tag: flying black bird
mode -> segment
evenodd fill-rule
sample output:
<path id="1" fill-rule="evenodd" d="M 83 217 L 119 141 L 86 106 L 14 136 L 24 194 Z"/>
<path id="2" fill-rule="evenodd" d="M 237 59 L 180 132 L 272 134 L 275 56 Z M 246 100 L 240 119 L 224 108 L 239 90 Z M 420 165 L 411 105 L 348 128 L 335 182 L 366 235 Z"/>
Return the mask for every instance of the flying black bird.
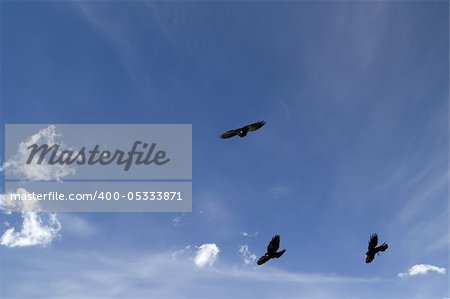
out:
<path id="1" fill-rule="evenodd" d="M 248 125 L 238 129 L 230 130 L 222 134 L 220 138 L 225 139 L 233 137 L 237 135 L 241 137 L 241 138 L 246 136 L 248 132 L 257 130 L 264 126 L 266 122 L 262 121 L 258 121 L 258 122 Z"/>
<path id="2" fill-rule="evenodd" d="M 284 249 L 278 252 L 277 251 L 279 248 L 280 241 L 280 237 L 279 235 L 275 235 L 270 242 L 267 248 L 267 251 L 264 256 L 260 257 L 260 258 L 257 262 L 258 265 L 261 265 L 273 258 L 278 258 L 282 256 L 285 253 L 286 249 Z"/>
<path id="3" fill-rule="evenodd" d="M 370 239 L 368 245 L 368 250 L 366 253 L 366 258 L 365 262 L 367 263 L 371 263 L 375 257 L 375 254 L 378 254 L 380 251 L 383 252 L 388 248 L 388 244 L 384 242 L 383 244 L 377 247 L 378 242 L 378 238 L 377 234 L 372 234 L 370 237 Z"/>

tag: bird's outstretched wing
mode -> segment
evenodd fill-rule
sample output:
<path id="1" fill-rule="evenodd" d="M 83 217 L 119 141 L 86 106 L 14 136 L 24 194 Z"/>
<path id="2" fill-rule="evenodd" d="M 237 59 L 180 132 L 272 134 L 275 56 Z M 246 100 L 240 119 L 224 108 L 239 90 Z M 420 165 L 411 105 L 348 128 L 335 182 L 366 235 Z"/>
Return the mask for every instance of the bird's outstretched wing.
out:
<path id="1" fill-rule="evenodd" d="M 376 248 L 379 253 L 379 251 L 384 252 L 389 247 L 387 243 L 384 242 L 383 244 Z"/>
<path id="2" fill-rule="evenodd" d="M 258 121 L 258 122 L 244 126 L 242 128 L 230 130 L 226 132 L 221 135 L 221 138 L 224 139 L 230 138 L 235 136 L 238 135 L 241 137 L 243 137 L 248 133 L 246 132 L 253 131 L 257 130 L 266 124 L 265 123 L 264 121 Z"/>
<path id="3" fill-rule="evenodd" d="M 378 243 L 378 238 L 377 233 L 376 235 L 375 233 L 371 235 L 370 238 L 368 246 L 368 250 L 374 250 Z"/>
<path id="4" fill-rule="evenodd" d="M 275 253 L 274 256 L 275 258 L 279 258 L 280 257 L 285 253 L 286 249 L 284 249 L 280 251 Z"/>
<path id="5" fill-rule="evenodd" d="M 265 121 L 259 121 L 257 122 L 246 126 L 249 132 L 250 131 L 254 131 L 259 129 L 265 125 Z"/>
<path id="6" fill-rule="evenodd" d="M 270 242 L 267 248 L 267 253 L 271 254 L 269 255 L 274 255 L 277 251 L 279 248 L 280 241 L 280 237 L 279 235 L 275 235 Z"/>
<path id="7" fill-rule="evenodd" d="M 265 255 L 261 257 L 260 258 L 257 262 L 257 265 L 261 265 L 265 263 L 270 260 L 270 257 L 266 255 Z"/>
<path id="8" fill-rule="evenodd" d="M 237 130 L 230 130 L 226 132 L 221 135 L 221 138 L 224 139 L 230 138 L 236 136 L 237 134 Z"/>

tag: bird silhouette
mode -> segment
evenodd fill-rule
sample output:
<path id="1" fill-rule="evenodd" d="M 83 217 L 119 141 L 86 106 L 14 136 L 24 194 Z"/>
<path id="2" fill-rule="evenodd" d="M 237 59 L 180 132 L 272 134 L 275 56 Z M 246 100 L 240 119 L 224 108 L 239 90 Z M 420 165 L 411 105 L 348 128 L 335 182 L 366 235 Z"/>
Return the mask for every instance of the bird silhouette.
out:
<path id="1" fill-rule="evenodd" d="M 266 124 L 265 123 L 264 121 L 258 121 L 258 122 L 248 125 L 242 127 L 238 129 L 230 130 L 226 132 L 221 135 L 221 138 L 224 139 L 230 138 L 236 136 L 236 135 L 241 137 L 241 138 L 246 136 L 248 132 L 254 131 L 259 129 Z"/>
<path id="2" fill-rule="evenodd" d="M 371 263 L 374 259 L 376 254 L 379 254 L 379 252 L 383 252 L 388 248 L 388 244 L 384 242 L 383 244 L 377 247 L 378 241 L 378 237 L 375 233 L 370 236 L 370 239 L 368 245 L 368 250 L 366 253 L 365 258 L 365 262 L 367 263 Z"/>
<path id="3" fill-rule="evenodd" d="M 270 242 L 267 248 L 267 251 L 264 256 L 260 257 L 260 258 L 257 262 L 258 265 L 261 265 L 265 263 L 271 259 L 280 257 L 285 253 L 286 249 L 276 252 L 279 248 L 280 241 L 280 237 L 279 235 L 275 235 Z"/>

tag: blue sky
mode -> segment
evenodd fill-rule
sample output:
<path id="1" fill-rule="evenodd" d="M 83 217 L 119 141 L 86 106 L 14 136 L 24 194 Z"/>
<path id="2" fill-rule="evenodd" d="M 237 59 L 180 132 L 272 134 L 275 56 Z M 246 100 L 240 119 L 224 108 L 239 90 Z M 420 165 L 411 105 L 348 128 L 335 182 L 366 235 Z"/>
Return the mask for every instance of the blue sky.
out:
<path id="1" fill-rule="evenodd" d="M 57 213 L 59 228 L 43 246 L 1 246 L 0 291 L 1 298 L 422 298 L 449 298 L 448 273 L 407 271 L 420 264 L 449 269 L 448 157 L 449 35 L 448 1 L 301 2 L 106 2 L 6 1 L 1 3 L 1 123 L 32 123 L 193 124 L 193 213 Z M 264 254 L 269 239 L 277 232 L 286 251 L 284 256 L 261 267 L 245 263 L 239 248 L 248 249 L 247 259 Z M 220 140 L 221 132 L 258 120 L 266 120 L 266 127 L 243 139 Z M 363 263 L 368 237 L 374 231 L 391 247 L 370 265 Z M 195 263 L 203 244 L 214 244 L 221 251 L 203 267 Z M 25 216 L 2 214 L 2 233 L 13 227 L 19 231 Z M 43 217 L 42 226 L 53 224 Z"/>

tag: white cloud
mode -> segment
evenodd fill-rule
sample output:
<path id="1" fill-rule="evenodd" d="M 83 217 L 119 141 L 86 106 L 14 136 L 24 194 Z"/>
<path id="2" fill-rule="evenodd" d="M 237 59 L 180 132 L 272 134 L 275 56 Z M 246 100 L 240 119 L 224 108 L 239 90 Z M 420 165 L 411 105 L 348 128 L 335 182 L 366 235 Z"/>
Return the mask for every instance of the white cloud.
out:
<path id="1" fill-rule="evenodd" d="M 14 227 L 9 227 L 0 238 L 0 244 L 9 247 L 20 247 L 41 245 L 45 246 L 52 242 L 59 234 L 61 228 L 61 224 L 55 213 L 51 213 L 41 212 L 40 206 L 38 201 L 30 200 L 12 200 L 12 193 L 0 194 L 0 210 L 4 213 L 9 214 L 13 211 L 21 213 L 22 223 L 20 228 Z M 15 154 L 3 164 L 1 171 L 5 171 L 5 173 L 15 175 L 25 179 L 34 180 L 59 180 L 64 177 L 75 173 L 75 167 L 66 165 L 51 165 L 44 163 L 38 165 L 37 163 L 27 164 L 26 162 L 29 157 L 29 146 L 35 144 L 39 145 L 46 144 L 50 145 L 59 144 L 59 150 L 70 149 L 60 139 L 60 134 L 58 134 L 54 125 L 50 125 L 20 143 Z M 30 194 L 25 188 L 19 188 L 13 193 L 22 195 L 26 195 Z M 83 224 L 78 220 L 78 228 Z"/>
<path id="2" fill-rule="evenodd" d="M 218 255 L 220 251 L 217 245 L 213 243 L 208 243 L 200 246 L 196 247 L 189 245 L 171 254 L 173 260 L 178 261 L 185 262 L 189 261 L 190 264 L 193 261 L 196 267 L 202 268 L 206 266 L 213 266 L 218 259 Z"/>
<path id="3" fill-rule="evenodd" d="M 194 262 L 197 267 L 201 268 L 205 266 L 212 266 L 217 261 L 218 257 L 218 255 L 220 251 L 217 245 L 213 243 L 211 244 L 207 243 L 209 244 L 204 244 L 199 247 L 194 258 Z"/>
<path id="4" fill-rule="evenodd" d="M 8 214 L 12 211 L 21 211 L 22 223 L 20 229 L 13 227 L 7 229 L 0 238 L 0 244 L 7 247 L 21 247 L 41 245 L 44 246 L 48 245 L 53 239 L 57 237 L 61 227 L 61 225 L 55 213 L 38 213 L 39 209 L 39 205 L 37 201 L 19 201 L 5 200 L 11 197 L 11 192 L 5 195 L 3 193 L 0 197 L 0 208 L 3 212 Z M 18 188 L 15 193 L 25 195 L 30 193 L 22 188 Z"/>
<path id="5" fill-rule="evenodd" d="M 172 219 L 172 224 L 173 226 L 177 226 L 181 225 L 182 222 L 182 218 L 179 216 L 177 216 Z"/>
<path id="6" fill-rule="evenodd" d="M 49 214 L 47 213 L 43 214 L 32 212 L 22 213 L 23 224 L 18 232 L 14 227 L 6 230 L 0 238 L 0 244 L 9 247 L 21 247 L 41 245 L 44 246 L 48 245 L 54 238 L 58 236 L 58 233 L 61 228 L 60 223 L 55 214 Z"/>
<path id="7" fill-rule="evenodd" d="M 245 237 L 256 237 L 258 234 L 257 230 L 256 232 L 252 233 L 245 232 L 241 232 L 241 235 Z"/>
<path id="8" fill-rule="evenodd" d="M 245 264 L 251 264 L 255 262 L 256 258 L 257 258 L 255 254 L 251 253 L 249 250 L 248 245 L 240 245 L 239 247 L 239 251 Z"/>
<path id="9" fill-rule="evenodd" d="M 61 229 L 61 225 L 55 213 L 38 212 L 40 211 L 39 202 L 32 200 L 11 200 L 12 193 L 5 194 L 0 194 L 0 209 L 3 213 L 10 214 L 12 211 L 21 212 L 22 223 L 20 229 L 13 227 L 8 223 L 7 227 L 9 227 L 2 235 L 0 238 L 0 245 L 8 247 L 21 247 L 41 245 L 45 246 L 58 236 Z M 25 188 L 20 188 L 15 191 L 16 194 L 26 195 L 30 194 Z"/>
<path id="10" fill-rule="evenodd" d="M 430 272 L 435 272 L 440 274 L 444 274 L 446 273 L 446 269 L 442 267 L 432 266 L 434 265 L 420 264 L 412 266 L 407 273 L 399 273 L 398 276 L 400 277 L 404 277 L 420 275 L 425 275 L 429 273 Z"/>
<path id="11" fill-rule="evenodd" d="M 39 212 L 40 210 L 39 202 L 34 200 L 14 200 L 13 193 L 8 193 L 6 194 L 0 194 L 0 208 L 4 213 L 9 214 L 14 211 L 15 212 Z M 20 196 L 20 197 L 24 196 L 28 196 L 30 194 L 26 189 L 22 188 L 18 188 L 14 193 L 15 194 Z"/>
<path id="12" fill-rule="evenodd" d="M 75 173 L 75 167 L 66 165 L 50 165 L 46 163 L 43 163 L 39 165 L 37 163 L 27 164 L 26 161 L 28 160 L 30 152 L 28 148 L 31 145 L 35 144 L 39 145 L 46 144 L 50 145 L 59 144 L 60 150 L 69 149 L 63 143 L 58 140 L 60 136 L 56 131 L 56 126 L 51 125 L 46 128 L 41 130 L 37 133 L 29 137 L 18 145 L 17 153 L 5 162 L 2 169 L 8 174 L 12 174 L 30 180 L 60 180 L 61 178 Z"/>

